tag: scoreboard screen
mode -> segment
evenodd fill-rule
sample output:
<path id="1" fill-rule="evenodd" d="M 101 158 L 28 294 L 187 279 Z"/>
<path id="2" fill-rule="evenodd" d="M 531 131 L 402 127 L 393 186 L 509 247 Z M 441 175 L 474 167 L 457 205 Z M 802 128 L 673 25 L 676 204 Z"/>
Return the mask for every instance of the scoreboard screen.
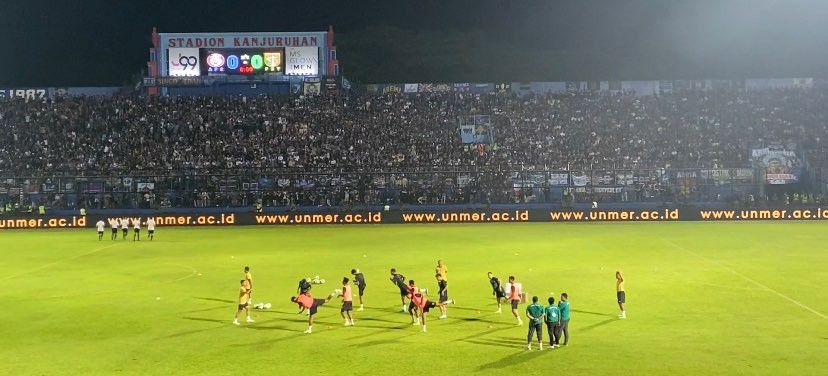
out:
<path id="1" fill-rule="evenodd" d="M 272 48 L 268 49 L 201 49 L 201 71 L 202 75 L 246 75 L 269 74 L 284 74 L 284 63 L 285 53 L 283 48 Z"/>

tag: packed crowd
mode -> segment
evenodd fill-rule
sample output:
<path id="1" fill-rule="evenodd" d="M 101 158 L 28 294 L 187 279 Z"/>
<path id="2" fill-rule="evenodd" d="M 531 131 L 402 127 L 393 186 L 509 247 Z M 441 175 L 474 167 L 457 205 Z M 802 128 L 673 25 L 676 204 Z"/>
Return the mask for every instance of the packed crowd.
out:
<path id="1" fill-rule="evenodd" d="M 302 171 L 385 170 L 416 166 L 503 165 L 529 165 L 550 168 L 643 168 L 723 166 L 742 167 L 749 165 L 749 148 L 767 141 L 798 142 L 811 152 L 811 163 L 825 163 L 828 110 L 825 90 L 794 89 L 749 92 L 701 91 L 659 96 L 580 94 L 549 96 L 480 95 L 449 93 L 375 97 L 357 96 L 304 98 L 168 97 L 143 98 L 133 97 L 64 98 L 53 102 L 0 101 L 0 174 L 5 175 L 26 175 L 44 172 L 78 174 L 150 171 L 295 168 Z M 496 148 L 489 148 L 481 158 L 476 147 L 461 145 L 458 124 L 460 115 L 493 115 Z"/>
<path id="2" fill-rule="evenodd" d="M 128 176 L 177 173 L 184 170 L 208 173 L 271 171 L 293 171 L 305 173 L 403 173 L 420 170 L 486 169 L 476 183 L 508 186 L 506 170 L 637 169 L 692 167 L 730 168 L 751 166 L 750 148 L 772 141 L 795 142 L 802 146 L 812 166 L 828 166 L 828 92 L 821 89 L 779 89 L 761 91 L 694 91 L 658 96 L 607 93 L 521 96 L 503 94 L 435 93 L 407 95 L 317 97 L 309 98 L 285 97 L 84 97 L 40 101 L 0 100 L 0 176 Z M 491 115 L 494 144 L 485 146 L 462 144 L 458 118 L 469 115 Z M 279 192 L 273 200 L 290 201 L 289 192 Z M 422 200 L 420 193 L 411 192 L 412 201 Z M 442 200 L 446 197 L 426 197 L 427 201 Z"/>

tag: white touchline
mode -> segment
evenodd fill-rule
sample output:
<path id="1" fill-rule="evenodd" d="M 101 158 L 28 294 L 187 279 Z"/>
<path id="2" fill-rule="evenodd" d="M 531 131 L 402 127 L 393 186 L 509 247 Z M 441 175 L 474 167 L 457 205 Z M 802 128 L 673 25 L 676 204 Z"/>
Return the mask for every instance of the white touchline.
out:
<path id="1" fill-rule="evenodd" d="M 26 269 L 25 271 L 15 274 L 10 275 L 0 279 L 0 281 L 4 281 L 25 275 L 35 271 L 41 270 L 57 264 L 93 254 L 112 247 L 116 246 L 118 244 L 111 244 L 106 246 L 97 248 L 85 253 L 65 258 L 49 263 L 40 266 L 32 269 Z"/>
<path id="2" fill-rule="evenodd" d="M 807 306 L 798 301 L 783 294 L 741 273 L 714 260 L 710 259 L 666 239 L 661 239 L 665 242 L 676 248 L 717 266 L 725 270 L 750 282 L 763 289 L 773 293 L 780 297 L 785 299 L 815 314 L 824 319 L 828 319 L 828 316 L 819 312 L 814 309 Z"/>

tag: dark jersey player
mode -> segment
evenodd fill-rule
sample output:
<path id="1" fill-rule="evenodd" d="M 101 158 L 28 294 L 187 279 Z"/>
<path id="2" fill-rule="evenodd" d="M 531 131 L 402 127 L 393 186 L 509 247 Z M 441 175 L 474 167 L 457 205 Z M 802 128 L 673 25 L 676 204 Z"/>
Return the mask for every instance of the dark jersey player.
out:
<path id="1" fill-rule="evenodd" d="M 310 291 L 312 286 L 309 280 L 304 278 L 299 281 L 297 289 L 297 294 L 302 295 L 310 295 Z M 306 309 L 300 305 L 300 311 L 296 314 L 301 314 Z M 309 311 L 308 314 L 310 314 Z"/>
<path id="2" fill-rule="evenodd" d="M 358 294 L 360 303 L 360 307 L 358 311 L 364 311 L 364 299 L 363 297 L 366 284 L 364 276 L 358 269 L 351 269 L 351 273 L 353 276 L 354 283 L 358 289 Z"/>
<path id="3" fill-rule="evenodd" d="M 492 271 L 487 274 L 491 286 L 493 290 L 493 294 L 496 299 L 498 309 L 497 309 L 496 313 L 502 313 L 502 302 L 506 297 L 504 289 L 500 281 L 497 277 L 493 276 Z"/>
<path id="4" fill-rule="evenodd" d="M 447 281 L 442 274 L 436 274 L 435 278 L 436 277 L 438 285 L 438 302 L 441 303 L 449 302 L 447 286 L 448 282 Z M 447 308 L 445 304 L 441 305 L 440 306 L 441 315 L 439 319 L 447 319 Z"/>
<path id="5" fill-rule="evenodd" d="M 408 287 L 405 282 L 405 277 L 401 274 L 397 273 L 396 269 L 392 268 L 390 271 L 391 275 L 390 279 L 393 284 L 399 288 L 402 306 L 401 312 L 406 312 L 406 308 L 405 299 L 409 295 L 409 291 Z"/>

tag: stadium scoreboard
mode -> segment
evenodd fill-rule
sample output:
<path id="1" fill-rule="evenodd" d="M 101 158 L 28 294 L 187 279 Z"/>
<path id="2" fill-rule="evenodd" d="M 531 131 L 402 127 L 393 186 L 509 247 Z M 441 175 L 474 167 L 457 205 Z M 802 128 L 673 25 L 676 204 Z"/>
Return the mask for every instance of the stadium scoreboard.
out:
<path id="1" fill-rule="evenodd" d="M 245 33 L 160 33 L 153 31 L 153 46 L 150 50 L 149 75 L 154 78 L 185 77 L 195 78 L 200 77 L 253 76 L 286 76 L 309 77 L 339 76 L 339 69 L 335 46 L 333 42 L 333 31 L 330 27 L 328 31 L 316 32 L 267 32 Z"/>

